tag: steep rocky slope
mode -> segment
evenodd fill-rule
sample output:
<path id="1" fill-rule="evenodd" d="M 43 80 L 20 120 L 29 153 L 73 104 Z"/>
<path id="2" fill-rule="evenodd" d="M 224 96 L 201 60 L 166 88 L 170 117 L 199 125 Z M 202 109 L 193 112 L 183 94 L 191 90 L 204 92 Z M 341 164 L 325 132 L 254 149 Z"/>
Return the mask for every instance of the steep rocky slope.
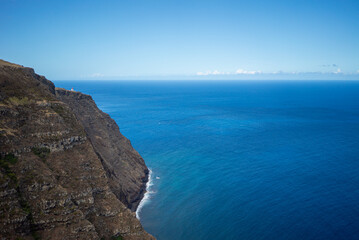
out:
<path id="1" fill-rule="evenodd" d="M 89 95 L 59 89 L 55 90 L 54 84 L 45 78 L 34 73 L 33 69 L 1 61 L 0 63 L 0 239 L 110 239 L 114 237 L 125 239 L 155 239 L 144 231 L 134 212 L 144 192 L 144 185 L 148 177 L 148 170 L 139 154 L 133 149 L 129 141 L 120 133 L 117 125 L 108 115 L 99 110 Z"/>
<path id="2" fill-rule="evenodd" d="M 56 88 L 56 94 L 60 100 L 67 104 L 73 111 L 84 127 L 88 137 L 100 159 L 102 160 L 103 165 L 107 172 L 111 189 L 122 202 L 131 209 L 135 210 L 144 194 L 145 186 L 148 176 L 148 171 L 142 158 L 132 147 L 129 140 L 121 134 L 117 125 L 113 119 L 107 114 L 98 109 L 95 103 L 90 96 L 77 92 L 70 91 L 63 89 Z"/>

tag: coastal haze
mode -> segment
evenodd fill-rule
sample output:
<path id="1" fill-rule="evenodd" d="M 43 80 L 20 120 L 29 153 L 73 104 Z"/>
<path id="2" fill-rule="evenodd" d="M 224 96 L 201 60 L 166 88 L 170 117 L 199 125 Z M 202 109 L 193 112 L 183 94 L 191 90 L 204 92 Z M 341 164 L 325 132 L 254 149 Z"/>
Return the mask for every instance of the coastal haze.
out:
<path id="1" fill-rule="evenodd" d="M 159 239 L 210 239 L 214 237 L 222 239 L 356 239 L 358 235 L 359 220 L 358 193 L 359 178 L 357 173 L 359 160 L 359 82 L 323 81 L 227 81 L 222 82 L 150 81 L 109 81 L 105 82 L 81 81 L 55 81 L 57 85 L 91 94 L 102 110 L 110 114 L 121 127 L 121 131 L 131 139 L 133 145 L 145 159 L 148 166 L 152 171 L 152 185 L 149 190 L 150 194 L 139 215 L 145 229 Z"/>

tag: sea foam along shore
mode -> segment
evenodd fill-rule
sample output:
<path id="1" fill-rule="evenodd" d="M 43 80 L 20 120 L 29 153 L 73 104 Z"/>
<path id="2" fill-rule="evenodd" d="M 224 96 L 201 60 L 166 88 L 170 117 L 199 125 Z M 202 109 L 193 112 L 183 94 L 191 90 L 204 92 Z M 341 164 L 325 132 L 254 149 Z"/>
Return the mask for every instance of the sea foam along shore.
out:
<path id="1" fill-rule="evenodd" d="M 151 191 L 151 187 L 153 186 L 153 182 L 152 171 L 153 170 L 149 169 L 148 182 L 147 180 L 146 187 L 146 191 L 144 195 L 144 196 L 139 204 L 137 209 L 136 211 L 136 215 L 137 219 L 140 219 L 140 217 L 139 215 L 144 205 L 145 205 L 149 202 L 150 198 L 150 195 L 154 193 L 155 192 Z"/>

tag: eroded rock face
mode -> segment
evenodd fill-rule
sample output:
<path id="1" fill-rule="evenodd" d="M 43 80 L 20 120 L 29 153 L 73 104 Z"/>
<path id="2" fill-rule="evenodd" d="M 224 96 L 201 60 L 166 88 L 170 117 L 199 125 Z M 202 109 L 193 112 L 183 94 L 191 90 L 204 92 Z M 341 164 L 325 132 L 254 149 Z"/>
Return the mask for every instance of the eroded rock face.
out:
<path id="1" fill-rule="evenodd" d="M 121 134 L 117 125 L 113 119 L 107 114 L 98 109 L 91 96 L 76 92 L 70 91 L 63 89 L 56 88 L 56 94 L 58 98 L 69 106 L 75 114 L 77 118 L 82 124 L 96 152 L 101 160 L 109 178 L 109 183 L 112 190 L 121 201 L 132 210 L 135 211 L 142 197 L 145 190 L 145 184 L 148 179 L 148 170 L 142 158 L 138 153 L 131 145 L 130 141 Z"/>
<path id="2" fill-rule="evenodd" d="M 99 110 L 90 96 L 64 90 L 55 90 L 53 83 L 34 73 L 32 69 L 0 61 L 0 228 L 0 239 L 32 239 L 36 238 L 47 239 L 109 239 L 114 236 L 120 236 L 124 239 L 155 239 L 144 231 L 134 212 L 143 193 L 148 171 L 142 158 L 132 147 L 129 141 L 120 133 L 117 125 L 108 115 Z"/>

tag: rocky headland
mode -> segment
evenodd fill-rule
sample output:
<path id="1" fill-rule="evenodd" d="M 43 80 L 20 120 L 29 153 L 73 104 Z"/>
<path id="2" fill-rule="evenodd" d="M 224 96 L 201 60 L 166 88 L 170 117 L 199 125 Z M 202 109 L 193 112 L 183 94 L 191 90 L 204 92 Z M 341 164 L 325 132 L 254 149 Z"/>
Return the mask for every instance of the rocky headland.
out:
<path id="1" fill-rule="evenodd" d="M 54 84 L 42 76 L 36 74 L 33 69 L 0 60 L 0 239 L 146 239 L 155 239 L 142 228 L 134 212 L 143 196 L 149 172 L 142 158 L 132 146 L 129 140 L 121 134 L 115 121 L 107 114 L 98 109 L 91 96 L 68 90 L 55 88 Z"/>

